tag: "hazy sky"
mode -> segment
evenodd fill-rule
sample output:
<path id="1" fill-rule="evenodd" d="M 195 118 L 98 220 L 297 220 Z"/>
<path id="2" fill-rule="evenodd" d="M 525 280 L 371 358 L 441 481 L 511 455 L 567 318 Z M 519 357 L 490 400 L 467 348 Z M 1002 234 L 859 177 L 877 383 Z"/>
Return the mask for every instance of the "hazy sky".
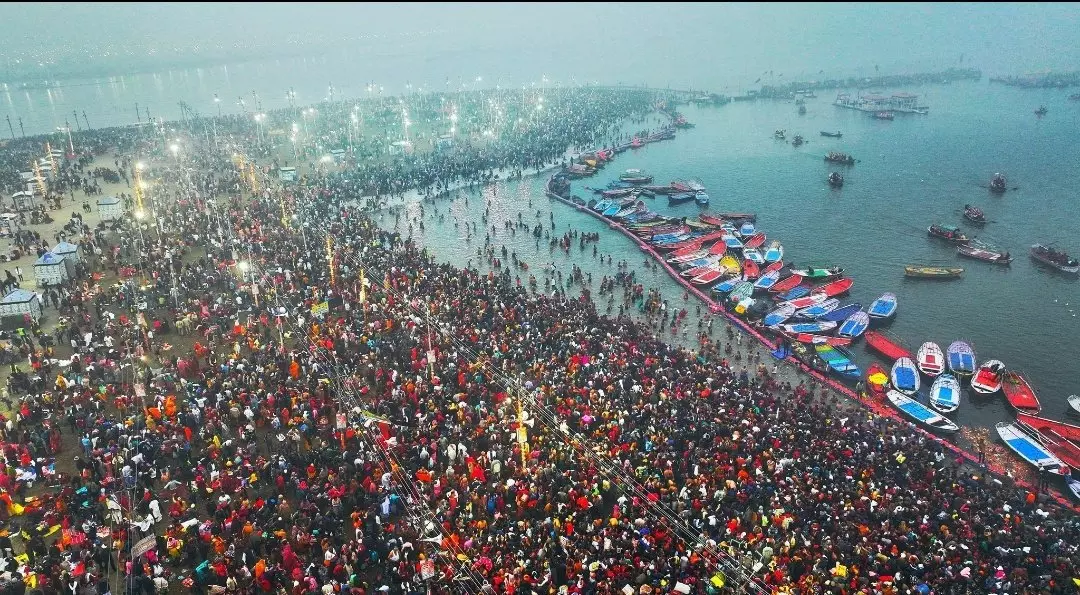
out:
<path id="1" fill-rule="evenodd" d="M 536 4 L 509 5 L 457 4 L 94 4 L 3 3 L 0 7 L 0 54 L 5 62 L 11 53 L 27 48 L 123 46 L 126 41 L 162 48 L 243 42 L 279 45 L 289 38 L 322 41 L 365 35 L 384 35 L 377 45 L 381 51 L 420 52 L 429 60 L 454 59 L 454 52 L 486 51 L 507 58 L 502 68 L 509 71 L 525 59 L 551 59 L 545 70 L 558 71 L 561 63 L 573 63 L 591 75 L 612 72 L 621 78 L 641 74 L 647 79 L 657 68 L 684 77 L 712 78 L 718 71 L 750 74 L 768 69 L 790 73 L 851 73 L 881 65 L 882 71 L 955 65 L 964 53 L 964 63 L 982 67 L 986 73 L 1012 73 L 1037 69 L 1080 70 L 1080 6 L 1073 4 Z M 358 50 L 356 60 L 366 59 Z"/>

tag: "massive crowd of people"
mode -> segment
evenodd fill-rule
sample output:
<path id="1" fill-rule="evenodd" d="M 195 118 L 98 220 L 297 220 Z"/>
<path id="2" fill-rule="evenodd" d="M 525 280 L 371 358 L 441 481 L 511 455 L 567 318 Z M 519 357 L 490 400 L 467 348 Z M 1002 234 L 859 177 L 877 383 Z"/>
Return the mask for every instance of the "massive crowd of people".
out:
<path id="1" fill-rule="evenodd" d="M 309 171 L 299 184 L 283 188 L 268 176 L 240 176 L 229 153 L 259 144 L 259 131 L 236 124 L 229 130 L 230 148 L 212 151 L 218 140 L 191 138 L 186 160 L 170 159 L 154 138 L 102 131 L 100 145 L 120 148 L 105 166 L 147 160 L 154 213 L 116 227 L 81 225 L 70 239 L 81 246 L 86 271 L 57 290 L 53 308 L 65 322 L 51 330 L 34 326 L 8 339 L 22 356 L 8 384 L 0 497 L 0 577 L 10 593 L 508 593 L 968 593 L 1070 593 L 1080 575 L 1080 526 L 1074 513 L 952 460 L 948 453 L 904 424 L 841 405 L 831 393 L 748 359 L 729 359 L 734 334 L 691 351 L 664 343 L 628 315 L 603 316 L 591 302 L 513 284 L 508 267 L 501 275 L 436 263 L 409 240 L 375 225 L 356 201 L 363 194 L 442 189 L 455 182 L 484 180 L 497 167 L 528 169 L 560 158 L 567 148 L 613 137 L 621 119 L 642 114 L 645 94 L 569 89 L 531 133 L 489 144 L 362 165 L 349 174 Z"/>

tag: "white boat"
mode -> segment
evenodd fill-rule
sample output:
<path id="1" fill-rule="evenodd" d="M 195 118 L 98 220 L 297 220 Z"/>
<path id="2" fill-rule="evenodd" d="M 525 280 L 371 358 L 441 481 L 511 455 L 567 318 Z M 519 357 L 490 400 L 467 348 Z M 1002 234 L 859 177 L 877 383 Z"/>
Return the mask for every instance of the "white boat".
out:
<path id="1" fill-rule="evenodd" d="M 930 377 L 935 377 L 941 374 L 944 370 L 945 365 L 944 360 L 944 353 L 936 343 L 928 341 L 922 344 L 919 349 L 916 357 L 919 370 L 923 373 Z"/>
<path id="2" fill-rule="evenodd" d="M 930 406 L 942 413 L 949 413 L 954 411 L 958 408 L 960 401 L 960 393 L 961 389 L 960 384 L 955 377 L 950 374 L 941 374 L 933 383 L 931 387 L 929 400 Z"/>
<path id="3" fill-rule="evenodd" d="M 796 309 L 792 304 L 780 304 L 777 308 L 768 313 L 764 318 L 764 324 L 767 326 L 775 326 L 786 322 L 795 313 Z"/>
<path id="4" fill-rule="evenodd" d="M 903 413 L 916 422 L 931 429 L 943 432 L 956 432 L 959 428 L 954 422 L 935 412 L 926 406 L 896 390 L 889 390 L 886 395 L 889 401 Z"/>
<path id="5" fill-rule="evenodd" d="M 1001 390 L 1006 369 L 1004 364 L 1000 361 L 991 359 L 983 363 L 972 377 L 970 385 L 975 392 L 982 394 L 992 394 Z"/>
<path id="6" fill-rule="evenodd" d="M 775 240 L 770 243 L 764 257 L 765 261 L 770 263 L 780 261 L 783 257 L 784 252 L 782 244 Z"/>
<path id="7" fill-rule="evenodd" d="M 902 393 L 910 395 L 917 393 L 920 387 L 920 378 L 918 370 L 914 362 L 910 358 L 903 357 L 896 360 L 892 367 L 890 377 L 893 386 Z"/>
<path id="8" fill-rule="evenodd" d="M 1047 449 L 1032 435 L 1026 432 L 1019 424 L 1010 422 L 1000 422 L 995 426 L 999 435 L 1006 444 L 1024 460 L 1040 469 L 1056 475 L 1068 475 L 1070 471 L 1069 467 Z"/>
<path id="9" fill-rule="evenodd" d="M 759 250 L 751 248 L 743 248 L 743 254 L 744 258 L 757 264 L 764 264 L 765 261 L 764 258 Z"/>
<path id="10" fill-rule="evenodd" d="M 1066 479 L 1066 484 L 1070 491 L 1076 499 L 1080 499 L 1080 481 L 1070 477 Z"/>
<path id="11" fill-rule="evenodd" d="M 1072 413 L 1080 415 L 1080 395 L 1070 395 L 1067 400 L 1071 408 Z"/>

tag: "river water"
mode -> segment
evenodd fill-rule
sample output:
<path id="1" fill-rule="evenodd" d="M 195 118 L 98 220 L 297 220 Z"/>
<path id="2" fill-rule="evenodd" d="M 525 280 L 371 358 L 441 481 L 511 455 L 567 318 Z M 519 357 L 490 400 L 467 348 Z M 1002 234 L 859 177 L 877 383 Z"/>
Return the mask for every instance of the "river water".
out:
<path id="1" fill-rule="evenodd" d="M 832 105 L 832 95 L 807 100 L 807 114 L 799 115 L 793 102 L 768 101 L 682 110 L 697 127 L 679 133 L 678 138 L 622 154 L 596 177 L 574 183 L 573 193 L 591 198 L 586 186 L 603 186 L 626 168 L 644 168 L 661 184 L 675 178 L 698 178 L 707 185 L 713 211 L 752 211 L 758 214 L 758 228 L 785 245 L 787 263 L 844 266 L 856 284 L 842 303 L 857 302 L 865 306 L 883 292 L 897 293 L 901 310 L 888 330 L 914 352 L 923 341 L 935 341 L 943 348 L 958 338 L 971 342 L 980 362 L 993 357 L 1024 373 L 1039 393 L 1047 417 L 1066 418 L 1066 396 L 1079 392 L 1080 362 L 1075 351 L 1080 323 L 1080 282 L 1036 266 L 1026 254 L 1030 244 L 1053 242 L 1074 255 L 1080 254 L 1080 217 L 1076 210 L 1075 182 L 1080 162 L 1080 104 L 1068 102 L 1061 91 L 1026 91 L 988 84 L 984 81 L 916 88 L 931 109 L 929 115 L 898 115 L 892 123 Z M 409 202 L 397 228 L 424 243 L 438 259 L 460 265 L 480 263 L 476 248 L 484 246 L 484 212 L 489 209 L 487 227 L 495 247 L 505 246 L 536 269 L 553 262 L 566 274 L 574 263 L 593 276 L 594 289 L 603 275 L 614 275 L 618 261 L 626 261 L 646 287 L 659 288 L 672 305 L 688 304 L 693 318 L 696 301 L 683 302 L 683 289 L 663 272 L 644 267 L 644 256 L 634 243 L 595 218 L 543 197 L 545 176 L 497 185 L 438 202 L 437 213 L 427 204 L 424 231 L 418 230 L 419 202 Z M 927 236 L 926 228 L 933 223 L 960 225 L 970 235 L 1012 251 L 1016 259 L 1010 268 L 958 258 L 954 247 Z M 520 229 L 513 234 L 503 224 L 517 221 L 519 212 L 530 227 L 540 221 L 549 232 L 552 215 L 560 237 L 568 228 L 600 234 L 597 253 L 614 256 L 615 264 L 601 264 L 589 246 L 582 252 L 575 241 L 569 256 Z M 955 419 L 963 425 L 987 427 L 1012 415 L 1002 395 L 976 400 L 966 393 Z M 903 277 L 904 264 L 964 266 L 963 279 L 953 281 L 911 280 Z M 824 179 L 836 167 L 823 163 L 824 152 L 843 150 L 861 161 L 845 169 L 846 185 L 840 190 L 831 189 Z M 966 202 L 982 207 L 990 222 L 982 230 L 963 224 L 962 207 Z M 660 213 L 694 215 L 700 208 L 693 204 L 670 207 L 662 197 L 648 204 Z M 1001 171 L 1016 190 L 993 195 L 985 187 L 992 174 Z M 777 128 L 805 136 L 808 142 L 799 149 L 771 137 Z M 863 368 L 873 360 L 860 341 L 852 349 Z M 466 242 L 465 222 L 476 222 L 478 233 Z M 841 140 L 819 136 L 821 130 L 844 132 Z M 1040 120 L 1032 112 L 1044 103 L 1051 111 Z M 381 224 L 393 229 L 393 216 L 385 215 Z"/>

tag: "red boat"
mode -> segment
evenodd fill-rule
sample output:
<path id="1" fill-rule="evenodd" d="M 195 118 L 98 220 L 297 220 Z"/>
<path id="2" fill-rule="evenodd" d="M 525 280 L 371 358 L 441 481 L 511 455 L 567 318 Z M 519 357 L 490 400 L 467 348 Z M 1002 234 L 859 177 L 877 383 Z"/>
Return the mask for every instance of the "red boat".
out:
<path id="1" fill-rule="evenodd" d="M 715 255 L 722 255 L 726 252 L 727 248 L 726 241 L 721 240 L 712 244 L 709 249 L 710 254 Z"/>
<path id="2" fill-rule="evenodd" d="M 760 276 L 761 272 L 759 265 L 753 261 L 746 259 L 743 264 L 743 270 L 745 279 L 750 280 L 756 279 Z"/>
<path id="3" fill-rule="evenodd" d="M 744 243 L 744 247 L 749 248 L 757 248 L 764 244 L 766 240 L 766 235 L 762 232 L 757 232 L 750 236 Z"/>
<path id="4" fill-rule="evenodd" d="M 770 264 L 762 270 L 762 275 L 767 274 L 773 272 L 779 271 L 783 268 L 784 264 L 782 260 L 780 260 Z"/>
<path id="5" fill-rule="evenodd" d="M 803 281 L 803 277 L 797 274 L 793 274 L 779 281 L 769 289 L 770 293 L 781 294 L 786 293 L 797 286 Z"/>
<path id="6" fill-rule="evenodd" d="M 1076 442 L 1080 442 L 1080 426 L 1023 413 L 1017 413 L 1017 420 L 1025 424 L 1050 438 L 1058 440 L 1066 440 Z"/>
<path id="7" fill-rule="evenodd" d="M 826 295 L 828 297 L 833 297 L 847 293 L 853 285 L 853 280 L 850 278 L 842 278 L 817 288 L 812 292 Z"/>
<path id="8" fill-rule="evenodd" d="M 876 362 L 873 362 L 866 371 L 866 385 L 871 395 L 884 398 L 888 384 L 889 372 Z M 883 376 L 885 378 L 884 382 L 880 384 L 874 382 L 871 379 L 876 377 L 879 378 Z"/>
<path id="9" fill-rule="evenodd" d="M 842 347 L 849 346 L 852 342 L 851 338 L 820 335 L 809 333 L 800 333 L 796 334 L 782 333 L 783 335 L 796 342 L 808 344 L 825 344 L 836 347 Z"/>
<path id="10" fill-rule="evenodd" d="M 1041 405 L 1038 398 L 1033 389 L 1024 377 L 1016 372 L 1010 371 L 1004 376 L 1002 388 L 1007 400 L 1013 408 L 1019 412 L 1031 414 L 1038 414 L 1041 410 Z"/>
<path id="11" fill-rule="evenodd" d="M 712 225 L 719 226 L 723 225 L 725 222 L 723 218 L 715 216 L 702 214 L 697 218 L 704 223 Z"/>
<path id="12" fill-rule="evenodd" d="M 721 269 L 712 269 L 691 279 L 691 283 L 699 286 L 708 285 L 715 282 L 727 272 Z"/>
<path id="13" fill-rule="evenodd" d="M 900 342 L 881 331 L 869 331 L 863 334 L 868 347 L 891 361 L 903 358 L 915 359 L 911 352 L 902 346 Z"/>

